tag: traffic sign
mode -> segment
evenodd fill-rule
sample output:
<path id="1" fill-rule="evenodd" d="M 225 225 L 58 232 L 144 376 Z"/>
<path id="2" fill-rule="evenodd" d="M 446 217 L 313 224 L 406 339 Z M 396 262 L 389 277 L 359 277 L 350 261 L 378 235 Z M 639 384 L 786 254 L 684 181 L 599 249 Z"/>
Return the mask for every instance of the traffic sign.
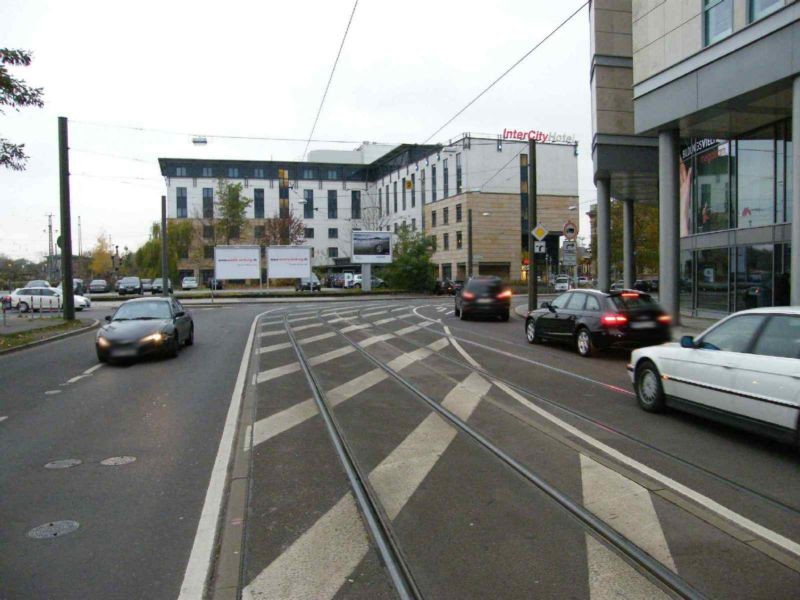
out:
<path id="1" fill-rule="evenodd" d="M 537 254 L 545 254 L 546 252 L 546 242 L 544 241 L 538 241 L 534 242 L 534 253 Z"/>
<path id="2" fill-rule="evenodd" d="M 540 223 L 531 231 L 531 233 L 537 241 L 541 241 L 545 237 L 548 235 L 549 231 Z"/>
<path id="3" fill-rule="evenodd" d="M 564 241 L 562 248 L 562 265 L 567 266 L 577 266 L 577 247 L 576 242 L 572 241 Z"/>
<path id="4" fill-rule="evenodd" d="M 578 227 L 575 223 L 571 221 L 567 221 L 564 225 L 563 229 L 563 233 L 567 240 L 575 240 L 577 236 L 578 232 Z"/>

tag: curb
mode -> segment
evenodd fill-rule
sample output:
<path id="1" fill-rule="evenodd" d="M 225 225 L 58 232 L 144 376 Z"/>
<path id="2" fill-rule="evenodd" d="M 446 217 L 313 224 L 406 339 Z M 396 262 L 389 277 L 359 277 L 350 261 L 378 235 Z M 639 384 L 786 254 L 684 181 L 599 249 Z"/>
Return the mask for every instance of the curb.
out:
<path id="1" fill-rule="evenodd" d="M 6 349 L 0 350 L 0 356 L 9 354 L 45 344 L 51 342 L 81 334 L 98 327 L 100 323 L 100 320 L 95 319 L 92 324 L 78 329 L 66 332 L 31 342 L 27 344 Z"/>
<path id="2" fill-rule="evenodd" d="M 194 303 L 185 303 L 184 307 L 191 311 L 194 308 L 212 308 L 280 304 L 300 303 L 307 302 L 324 304 L 328 303 L 347 302 L 358 302 L 379 301 L 381 300 L 390 301 L 398 299 L 421 300 L 436 298 L 436 296 L 418 295 L 420 296 L 408 296 L 402 295 L 373 298 L 365 294 L 366 295 L 355 296 L 364 300 L 354 300 L 351 298 L 326 296 L 318 297 L 312 296 L 284 297 L 280 297 L 265 299 L 245 299 L 241 301 L 227 301 L 223 300 L 212 303 L 210 301 Z M 119 302 L 115 300 L 103 300 L 97 302 L 108 302 L 109 305 L 101 304 L 96 305 L 99 308 L 108 308 L 111 303 Z M 180 301 L 186 301 L 186 298 L 176 298 Z"/>

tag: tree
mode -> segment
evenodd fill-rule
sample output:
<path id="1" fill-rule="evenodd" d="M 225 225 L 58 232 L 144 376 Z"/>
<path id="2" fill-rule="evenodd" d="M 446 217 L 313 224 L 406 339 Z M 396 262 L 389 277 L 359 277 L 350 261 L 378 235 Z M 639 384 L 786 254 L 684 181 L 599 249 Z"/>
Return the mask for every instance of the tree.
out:
<path id="1" fill-rule="evenodd" d="M 253 200 L 242 196 L 242 184 L 238 183 L 232 184 L 221 177 L 218 182 L 216 207 L 220 217 L 217 226 L 221 236 L 230 244 L 231 239 L 237 238 L 246 222 L 246 211 Z"/>
<path id="2" fill-rule="evenodd" d="M 393 262 L 383 269 L 382 273 L 390 287 L 397 289 L 419 292 L 428 292 L 433 289 L 434 281 L 434 268 L 430 259 L 431 247 L 430 239 L 419 232 L 413 231 L 403 225 L 398 232 L 396 241 L 393 246 Z"/>
<path id="3" fill-rule="evenodd" d="M 264 246 L 285 245 L 296 245 L 302 243 L 305 239 L 305 225 L 303 220 L 291 214 L 287 217 L 280 217 L 276 214 L 271 218 L 266 220 L 264 227 L 264 235 L 260 241 Z"/>
<path id="4" fill-rule="evenodd" d="M 100 234 L 97 239 L 96 243 L 90 253 L 91 259 L 90 268 L 93 276 L 105 276 L 110 274 L 113 265 L 110 239 L 104 234 Z"/>
<path id="5" fill-rule="evenodd" d="M 650 205 L 643 203 L 634 203 L 634 237 L 635 267 L 637 273 L 657 273 L 659 264 L 659 211 L 657 205 Z M 623 270 L 623 201 L 613 201 L 611 207 L 610 221 L 611 225 L 611 257 L 612 269 L 617 268 L 620 274 Z"/>
<path id="6" fill-rule="evenodd" d="M 151 224 L 150 239 L 133 253 L 133 264 L 140 277 L 153 278 L 161 278 L 161 230 L 159 222 Z M 180 256 L 186 256 L 189 250 L 193 233 L 192 223 L 188 222 L 170 222 L 167 226 L 167 247 L 168 277 L 177 280 L 177 264 Z"/>
<path id="7" fill-rule="evenodd" d="M 0 48 L 0 114 L 4 114 L 3 107 L 9 106 L 18 111 L 20 107 L 32 106 L 43 107 L 43 88 L 34 88 L 26 85 L 24 81 L 13 77 L 8 70 L 8 66 L 29 66 L 32 59 L 30 53 L 24 50 L 17 50 L 5 48 Z M 16 170 L 24 170 L 26 162 L 28 158 L 24 151 L 24 144 L 15 144 L 4 138 L 0 137 L 0 166 Z"/>

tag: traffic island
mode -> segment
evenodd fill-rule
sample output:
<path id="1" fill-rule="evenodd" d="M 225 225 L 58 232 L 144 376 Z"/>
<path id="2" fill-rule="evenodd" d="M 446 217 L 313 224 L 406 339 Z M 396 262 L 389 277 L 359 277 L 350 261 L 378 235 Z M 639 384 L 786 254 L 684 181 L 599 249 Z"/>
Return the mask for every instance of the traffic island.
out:
<path id="1" fill-rule="evenodd" d="M 0 354 L 11 352 L 80 333 L 97 326 L 98 321 L 91 319 L 77 319 L 69 322 L 57 317 L 31 320 L 14 318 L 7 319 L 7 325 L 0 327 Z"/>

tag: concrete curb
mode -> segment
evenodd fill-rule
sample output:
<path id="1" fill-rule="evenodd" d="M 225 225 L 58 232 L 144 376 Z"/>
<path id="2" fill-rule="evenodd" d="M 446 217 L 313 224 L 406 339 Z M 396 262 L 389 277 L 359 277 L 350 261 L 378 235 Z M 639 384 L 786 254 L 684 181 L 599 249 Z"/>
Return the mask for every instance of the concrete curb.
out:
<path id="1" fill-rule="evenodd" d="M 436 298 L 436 296 L 421 295 L 413 296 L 400 295 L 394 296 L 373 297 L 366 295 L 362 295 L 355 298 L 325 296 L 321 297 L 306 296 L 254 299 L 247 299 L 240 301 L 231 301 L 231 299 L 223 299 L 213 303 L 209 301 L 193 303 L 186 302 L 187 298 L 177 300 L 183 302 L 184 307 L 190 310 L 194 308 L 213 308 L 260 305 L 302 303 L 318 303 L 322 304 L 342 302 L 353 302 L 388 301 L 400 299 L 409 300 L 422 300 Z M 92 306 L 98 308 L 109 308 L 122 302 L 115 300 L 103 300 Z"/>
<path id="2" fill-rule="evenodd" d="M 62 333 L 31 342 L 27 344 L 6 349 L 0 350 L 0 356 L 9 354 L 42 345 L 51 342 L 82 334 L 98 327 L 100 323 L 100 320 L 95 319 L 92 324 L 82 328 Z"/>

